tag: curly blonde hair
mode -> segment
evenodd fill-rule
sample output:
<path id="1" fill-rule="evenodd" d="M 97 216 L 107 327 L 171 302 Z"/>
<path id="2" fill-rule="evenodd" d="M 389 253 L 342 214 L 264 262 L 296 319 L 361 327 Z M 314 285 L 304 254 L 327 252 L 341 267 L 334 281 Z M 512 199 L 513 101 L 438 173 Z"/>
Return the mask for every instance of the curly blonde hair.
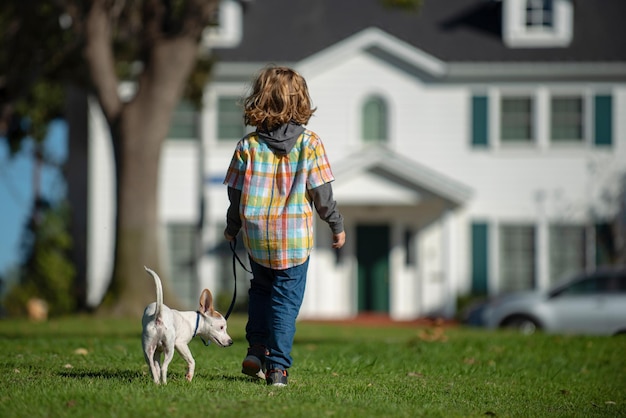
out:
<path id="1" fill-rule="evenodd" d="M 263 69 L 259 74 L 253 84 L 252 93 L 244 99 L 243 105 L 244 109 L 244 120 L 246 125 L 253 126 L 265 131 L 271 131 L 283 124 L 294 122 L 302 125 L 307 124 L 316 109 L 311 107 L 311 101 L 306 82 L 302 76 L 291 68 L 280 66 L 270 66 Z"/>

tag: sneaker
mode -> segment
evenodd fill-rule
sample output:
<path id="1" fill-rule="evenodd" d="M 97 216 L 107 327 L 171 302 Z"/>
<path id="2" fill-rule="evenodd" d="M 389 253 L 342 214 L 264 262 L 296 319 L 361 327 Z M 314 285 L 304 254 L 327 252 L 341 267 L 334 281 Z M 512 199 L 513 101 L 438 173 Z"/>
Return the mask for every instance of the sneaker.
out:
<path id="1" fill-rule="evenodd" d="M 288 382 L 288 374 L 286 370 L 273 369 L 268 372 L 266 379 L 267 385 L 276 386 L 286 386 Z"/>
<path id="2" fill-rule="evenodd" d="M 257 377 L 261 379 L 265 379 L 265 357 L 268 353 L 265 347 L 257 346 L 252 347 L 248 348 L 247 355 L 242 363 L 242 373 L 252 377 Z"/>

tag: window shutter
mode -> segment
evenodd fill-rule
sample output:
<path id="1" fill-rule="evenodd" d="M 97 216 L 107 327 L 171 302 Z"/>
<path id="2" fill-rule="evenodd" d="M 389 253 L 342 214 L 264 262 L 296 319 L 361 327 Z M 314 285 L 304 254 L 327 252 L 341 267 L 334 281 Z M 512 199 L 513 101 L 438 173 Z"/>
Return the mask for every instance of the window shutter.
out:
<path id="1" fill-rule="evenodd" d="M 471 250 L 472 258 L 472 293 L 477 295 L 481 294 L 483 295 L 488 293 L 488 227 L 487 223 L 473 222 L 471 228 L 471 240 L 472 246 Z"/>
<path id="2" fill-rule="evenodd" d="M 594 106 L 595 111 L 594 118 L 594 141 L 595 145 L 604 146 L 608 146 L 612 145 L 612 95 L 595 95 Z"/>
<path id="3" fill-rule="evenodd" d="M 488 146 L 488 98 L 485 96 L 472 96 L 472 146 Z"/>

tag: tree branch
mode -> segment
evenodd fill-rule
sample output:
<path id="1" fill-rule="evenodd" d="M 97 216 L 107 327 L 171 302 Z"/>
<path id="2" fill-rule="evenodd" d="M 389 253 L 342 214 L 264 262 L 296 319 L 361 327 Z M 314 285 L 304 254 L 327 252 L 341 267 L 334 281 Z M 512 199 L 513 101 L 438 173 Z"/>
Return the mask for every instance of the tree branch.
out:
<path id="1" fill-rule="evenodd" d="M 199 41 L 203 31 L 209 24 L 213 23 L 219 4 L 219 0 L 188 0 L 187 11 L 185 18 L 184 33 Z"/>
<path id="2" fill-rule="evenodd" d="M 85 33 L 86 43 L 84 52 L 92 81 L 104 113 L 106 117 L 110 122 L 115 120 L 122 111 L 122 102 L 118 92 L 119 81 L 116 74 L 114 56 L 111 41 L 111 22 L 106 0 L 94 0 L 86 18 Z"/>

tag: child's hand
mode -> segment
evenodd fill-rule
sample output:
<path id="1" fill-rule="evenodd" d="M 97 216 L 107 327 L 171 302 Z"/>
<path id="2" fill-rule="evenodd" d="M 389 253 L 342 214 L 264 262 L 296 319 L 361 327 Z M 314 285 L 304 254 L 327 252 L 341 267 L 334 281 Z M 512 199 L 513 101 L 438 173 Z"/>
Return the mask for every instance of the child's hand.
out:
<path id="1" fill-rule="evenodd" d="M 332 248 L 337 249 L 341 248 L 345 243 L 345 231 L 341 231 L 343 232 L 337 234 L 333 234 L 333 241 Z"/>

